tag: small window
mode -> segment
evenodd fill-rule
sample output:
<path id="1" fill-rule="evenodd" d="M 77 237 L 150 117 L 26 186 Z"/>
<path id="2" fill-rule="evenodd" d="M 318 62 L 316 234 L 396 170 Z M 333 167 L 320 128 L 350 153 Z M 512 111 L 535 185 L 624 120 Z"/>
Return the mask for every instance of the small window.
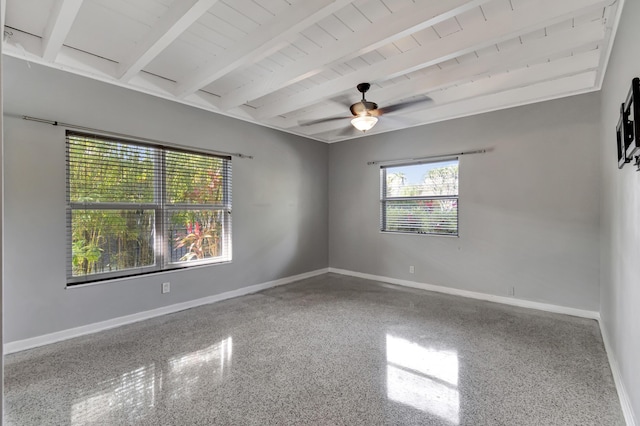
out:
<path id="1" fill-rule="evenodd" d="M 69 132 L 66 139 L 67 155 L 67 194 L 68 252 L 67 279 L 69 285 L 212 263 L 231 261 L 231 159 L 227 157 L 143 144 L 135 142 Z"/>
<path id="2" fill-rule="evenodd" d="M 389 232 L 446 235 L 458 236 L 458 159 L 452 160 L 414 164 L 406 164 L 381 167 L 381 231 Z"/>

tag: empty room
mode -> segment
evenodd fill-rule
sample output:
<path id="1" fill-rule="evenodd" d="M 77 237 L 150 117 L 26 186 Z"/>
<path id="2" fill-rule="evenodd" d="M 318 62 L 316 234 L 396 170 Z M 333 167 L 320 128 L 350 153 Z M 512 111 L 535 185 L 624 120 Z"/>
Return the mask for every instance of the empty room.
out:
<path id="1" fill-rule="evenodd" d="M 640 181 L 640 1 L 633 0 L 2 0 L 0 188 L 2 378 L 0 424 L 12 425 L 640 425 Z"/>

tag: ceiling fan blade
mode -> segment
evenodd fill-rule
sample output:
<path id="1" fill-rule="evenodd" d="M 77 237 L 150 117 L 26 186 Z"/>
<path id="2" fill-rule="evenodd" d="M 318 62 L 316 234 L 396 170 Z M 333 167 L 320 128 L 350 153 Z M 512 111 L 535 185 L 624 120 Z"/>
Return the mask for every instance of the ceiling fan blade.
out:
<path id="1" fill-rule="evenodd" d="M 416 99 L 395 104 L 387 106 L 383 108 L 378 109 L 379 112 L 378 115 L 385 114 L 394 113 L 401 110 L 405 109 L 422 104 L 430 103 L 434 101 L 429 97 L 421 97 L 423 98 Z"/>
<path id="2" fill-rule="evenodd" d="M 309 126 L 322 123 L 335 121 L 340 120 L 350 119 L 354 118 L 352 116 L 348 117 L 345 116 L 341 117 L 333 117 L 307 121 L 299 121 L 298 124 L 300 126 Z"/>
<path id="3" fill-rule="evenodd" d="M 333 102 L 342 106 L 348 109 L 353 102 L 353 96 L 351 96 L 347 94 L 344 94 L 329 98 L 329 101 Z"/>

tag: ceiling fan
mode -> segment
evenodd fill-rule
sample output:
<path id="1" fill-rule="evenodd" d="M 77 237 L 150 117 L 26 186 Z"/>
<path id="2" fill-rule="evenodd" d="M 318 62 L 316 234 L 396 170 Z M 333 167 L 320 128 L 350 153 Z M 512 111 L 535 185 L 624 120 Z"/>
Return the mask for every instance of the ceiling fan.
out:
<path id="1" fill-rule="evenodd" d="M 361 83 L 357 85 L 357 89 L 362 95 L 362 99 L 349 107 L 352 115 L 352 117 L 333 117 L 310 121 L 298 122 L 302 126 L 308 126 L 331 121 L 342 120 L 346 118 L 350 118 L 352 126 L 364 133 L 374 127 L 377 122 L 379 117 L 385 114 L 396 112 L 414 105 L 433 101 L 428 97 L 398 103 L 380 109 L 375 102 L 367 101 L 364 94 L 370 89 L 370 83 Z"/>

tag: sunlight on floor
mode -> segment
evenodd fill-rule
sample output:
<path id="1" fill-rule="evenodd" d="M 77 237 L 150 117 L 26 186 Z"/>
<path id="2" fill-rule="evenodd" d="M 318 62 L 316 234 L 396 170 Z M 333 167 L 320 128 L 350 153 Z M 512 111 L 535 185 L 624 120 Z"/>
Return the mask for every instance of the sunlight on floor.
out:
<path id="1" fill-rule="evenodd" d="M 99 386 L 100 390 L 89 396 L 85 397 L 73 404 L 71 415 L 71 425 L 82 425 L 92 423 L 99 423 L 108 412 L 114 410 L 128 410 L 130 419 L 145 415 L 145 407 L 154 406 L 156 390 L 156 370 L 155 365 L 148 365 L 123 374 L 118 377 L 102 383 Z"/>
<path id="2" fill-rule="evenodd" d="M 119 411 L 126 412 L 132 421 L 146 416 L 147 409 L 156 405 L 156 395 L 162 395 L 166 389 L 170 389 L 170 397 L 178 399 L 185 398 L 198 380 L 207 380 L 220 383 L 231 364 L 233 339 L 229 337 L 208 347 L 169 359 L 166 369 L 160 368 L 156 363 L 140 367 L 109 380 L 100 383 L 97 390 L 90 395 L 81 398 L 73 404 L 71 414 L 71 425 L 78 425 L 108 422 L 110 411 Z M 207 377 L 202 376 L 203 367 L 210 369 L 212 375 Z"/>
<path id="3" fill-rule="evenodd" d="M 443 351 L 424 347 L 410 341 L 387 334 L 386 339 L 387 361 L 387 397 L 394 401 L 411 406 L 422 411 L 429 412 L 450 422 L 455 425 L 459 424 L 459 413 L 460 399 L 457 387 L 458 383 L 458 356 L 456 351 Z"/>

